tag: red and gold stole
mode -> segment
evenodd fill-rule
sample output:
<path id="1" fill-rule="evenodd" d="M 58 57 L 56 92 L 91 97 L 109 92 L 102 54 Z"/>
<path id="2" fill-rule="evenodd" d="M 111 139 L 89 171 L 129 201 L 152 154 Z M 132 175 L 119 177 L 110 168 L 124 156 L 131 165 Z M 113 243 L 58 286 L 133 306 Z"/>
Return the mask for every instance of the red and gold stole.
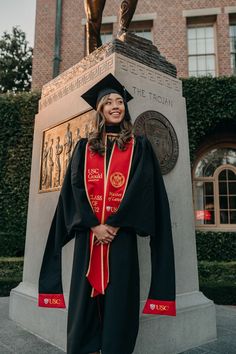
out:
<path id="1" fill-rule="evenodd" d="M 85 159 L 84 178 L 86 191 L 89 202 L 100 223 L 104 224 L 109 216 L 117 211 L 124 196 L 128 181 L 132 159 L 134 146 L 134 137 L 126 144 L 126 150 L 120 151 L 116 143 L 113 144 L 112 150 L 108 167 L 106 171 L 106 153 L 102 156 L 97 153 L 92 152 L 89 148 L 89 144 L 87 143 L 85 155 Z M 94 245 L 95 236 L 91 230 L 90 233 L 90 259 L 87 273 L 86 275 L 92 287 L 92 291 L 91 296 L 93 297 L 100 294 L 104 294 L 109 281 L 109 254 L 110 244 L 104 244 Z M 105 144 L 107 144 L 107 135 Z"/>

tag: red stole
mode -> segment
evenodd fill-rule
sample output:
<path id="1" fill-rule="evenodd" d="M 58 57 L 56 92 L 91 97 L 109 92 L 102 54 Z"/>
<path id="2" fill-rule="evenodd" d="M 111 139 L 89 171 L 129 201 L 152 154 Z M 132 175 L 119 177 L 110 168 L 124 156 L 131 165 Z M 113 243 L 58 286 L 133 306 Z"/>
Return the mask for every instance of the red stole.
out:
<path id="1" fill-rule="evenodd" d="M 106 153 L 102 156 L 97 153 L 90 151 L 88 142 L 86 147 L 85 158 L 84 177 L 86 193 L 91 206 L 98 219 L 101 224 L 104 224 L 109 216 L 117 211 L 124 196 L 128 181 L 133 154 L 134 144 L 134 137 L 126 145 L 126 150 L 120 151 L 116 143 L 113 144 L 112 150 L 108 167 L 106 171 Z M 92 287 L 92 291 L 91 296 L 93 297 L 100 294 L 104 294 L 109 281 L 109 255 L 110 243 L 106 244 L 94 245 L 95 236 L 91 230 L 90 233 L 90 259 L 87 273 L 86 275 Z M 107 135 L 106 137 L 105 146 L 107 142 Z"/>

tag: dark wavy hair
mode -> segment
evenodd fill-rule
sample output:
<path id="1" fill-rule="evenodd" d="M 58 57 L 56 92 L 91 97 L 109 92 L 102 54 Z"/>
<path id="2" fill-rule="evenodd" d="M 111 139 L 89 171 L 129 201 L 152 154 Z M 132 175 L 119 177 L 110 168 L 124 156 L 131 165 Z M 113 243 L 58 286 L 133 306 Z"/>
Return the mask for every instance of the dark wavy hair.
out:
<path id="1" fill-rule="evenodd" d="M 95 128 L 93 132 L 89 136 L 88 141 L 90 145 L 90 149 L 95 152 L 97 152 L 101 155 L 103 155 L 105 151 L 104 139 L 105 131 L 105 117 L 103 114 L 103 108 L 109 98 L 110 94 L 108 94 L 101 98 L 97 108 L 96 117 Z M 123 119 L 120 124 L 120 132 L 116 141 L 117 146 L 121 150 L 126 150 L 126 143 L 131 139 L 133 131 L 133 127 L 127 104 L 127 103 L 124 99 L 125 110 L 125 114 Z"/>

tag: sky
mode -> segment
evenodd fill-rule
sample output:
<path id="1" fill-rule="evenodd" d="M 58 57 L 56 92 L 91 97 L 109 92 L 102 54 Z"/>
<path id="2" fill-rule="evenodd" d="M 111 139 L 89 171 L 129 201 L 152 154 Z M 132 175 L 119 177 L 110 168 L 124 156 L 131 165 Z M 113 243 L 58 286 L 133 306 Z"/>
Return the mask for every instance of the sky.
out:
<path id="1" fill-rule="evenodd" d="M 26 34 L 26 38 L 31 46 L 33 47 L 34 43 L 35 16 L 36 6 L 36 0 L 0 0 L 0 37 L 2 37 L 4 31 L 11 32 L 13 26 L 19 26 Z"/>

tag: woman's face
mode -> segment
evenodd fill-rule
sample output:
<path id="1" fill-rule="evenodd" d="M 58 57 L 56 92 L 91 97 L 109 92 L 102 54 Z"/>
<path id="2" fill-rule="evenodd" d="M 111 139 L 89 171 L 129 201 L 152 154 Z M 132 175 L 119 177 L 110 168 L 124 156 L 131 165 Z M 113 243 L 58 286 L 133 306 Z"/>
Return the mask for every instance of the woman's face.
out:
<path id="1" fill-rule="evenodd" d="M 119 94 L 115 93 L 111 93 L 104 104 L 102 110 L 102 112 L 108 125 L 119 124 L 123 120 L 125 113 L 125 107 L 123 99 Z"/>

